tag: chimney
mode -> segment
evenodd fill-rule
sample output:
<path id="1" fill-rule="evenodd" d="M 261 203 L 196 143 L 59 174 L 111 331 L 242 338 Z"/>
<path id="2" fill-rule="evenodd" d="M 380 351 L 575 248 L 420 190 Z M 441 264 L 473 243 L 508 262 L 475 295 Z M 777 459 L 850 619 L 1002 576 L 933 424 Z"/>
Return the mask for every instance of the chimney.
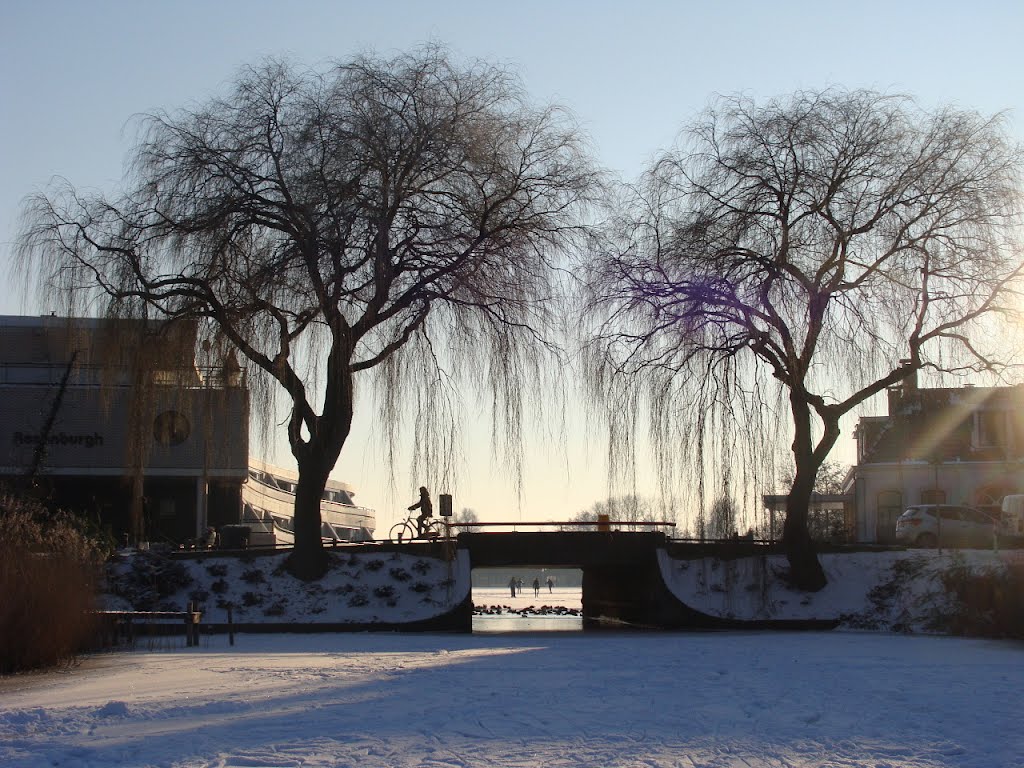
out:
<path id="1" fill-rule="evenodd" d="M 918 388 L 918 372 L 916 368 L 911 370 L 912 361 L 908 359 L 903 359 L 899 362 L 903 369 L 911 369 L 910 373 L 903 381 L 902 387 L 904 396 L 914 393 Z"/>
<path id="2" fill-rule="evenodd" d="M 897 414 L 901 400 L 901 388 L 897 386 L 887 388 L 888 406 L 888 415 L 893 416 Z"/>

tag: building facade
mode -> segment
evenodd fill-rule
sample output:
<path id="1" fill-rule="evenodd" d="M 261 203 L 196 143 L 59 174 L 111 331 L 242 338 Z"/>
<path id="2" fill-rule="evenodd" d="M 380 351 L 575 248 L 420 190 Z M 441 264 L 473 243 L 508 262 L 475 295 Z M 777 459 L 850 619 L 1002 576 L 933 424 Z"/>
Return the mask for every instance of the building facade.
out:
<path id="1" fill-rule="evenodd" d="M 249 400 L 245 379 L 234 358 L 213 359 L 208 349 L 197 348 L 195 324 L 69 318 L 0 316 L 0 480 L 34 485 L 56 506 L 73 509 L 94 521 L 117 541 L 179 543 L 199 535 L 206 527 L 238 522 L 242 514 L 241 490 L 247 476 Z"/>
<path id="2" fill-rule="evenodd" d="M 909 377 L 902 386 L 889 389 L 887 416 L 861 418 L 856 426 L 857 462 L 848 475 L 845 489 L 855 507 L 854 534 L 856 541 L 886 543 L 894 542 L 896 519 L 907 506 L 928 503 L 962 504 L 995 510 L 1004 495 L 1024 491 L 1024 387 L 918 388 L 916 376 Z"/>

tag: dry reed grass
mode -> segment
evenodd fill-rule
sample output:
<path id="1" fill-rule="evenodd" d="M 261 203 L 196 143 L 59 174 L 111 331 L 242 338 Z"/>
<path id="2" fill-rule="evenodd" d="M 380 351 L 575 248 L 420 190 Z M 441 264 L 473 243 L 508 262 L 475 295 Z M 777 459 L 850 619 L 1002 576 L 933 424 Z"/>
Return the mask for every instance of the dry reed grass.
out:
<path id="1" fill-rule="evenodd" d="M 7 489 L 0 490 L 0 596 L 0 674 L 62 665 L 73 661 L 77 653 L 91 643 L 94 635 L 94 620 L 90 613 L 95 604 L 100 567 L 106 553 L 104 546 L 86 532 L 80 522 L 68 513 L 50 511 L 40 502 Z"/>

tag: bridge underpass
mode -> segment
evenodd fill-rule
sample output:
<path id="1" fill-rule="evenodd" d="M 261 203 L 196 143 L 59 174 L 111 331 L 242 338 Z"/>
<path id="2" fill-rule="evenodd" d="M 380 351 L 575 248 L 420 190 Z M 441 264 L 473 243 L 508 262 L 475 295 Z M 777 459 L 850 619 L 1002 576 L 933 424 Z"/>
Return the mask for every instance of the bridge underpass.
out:
<path id="1" fill-rule="evenodd" d="M 703 615 L 688 607 L 669 591 L 662 579 L 657 552 L 670 546 L 667 537 L 660 532 L 586 531 L 459 533 L 456 548 L 467 551 L 472 569 L 504 567 L 529 568 L 576 568 L 582 571 L 582 616 L 585 629 L 600 626 L 628 626 L 671 629 L 725 627 L 736 623 Z M 697 545 L 694 556 L 700 556 L 707 548 Z"/>

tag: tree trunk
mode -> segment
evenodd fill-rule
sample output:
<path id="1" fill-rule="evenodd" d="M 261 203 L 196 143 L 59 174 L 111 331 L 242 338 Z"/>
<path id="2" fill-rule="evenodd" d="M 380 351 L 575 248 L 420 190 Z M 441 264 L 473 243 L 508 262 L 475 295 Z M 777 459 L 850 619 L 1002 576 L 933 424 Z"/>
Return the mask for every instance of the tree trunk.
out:
<path id="1" fill-rule="evenodd" d="M 783 547 L 790 566 L 790 580 L 793 585 L 806 591 L 818 591 L 826 585 L 827 579 L 818 559 L 816 549 L 809 532 L 808 525 L 809 506 L 814 485 L 814 472 L 808 475 L 806 470 L 802 470 L 798 467 L 795 479 L 786 502 L 786 517 L 783 530 Z"/>
<path id="2" fill-rule="evenodd" d="M 299 426 L 302 422 L 295 410 L 289 428 L 289 441 L 298 465 L 298 480 L 294 513 L 294 549 L 288 560 L 288 569 L 293 575 L 304 580 L 317 580 L 326 573 L 328 561 L 322 542 L 320 504 L 327 480 L 337 461 L 350 433 L 354 410 L 354 379 L 349 363 L 353 351 L 347 328 L 340 317 L 336 315 L 331 353 L 328 358 L 323 414 L 305 424 L 309 434 L 308 440 L 303 440 Z"/>
<path id="3" fill-rule="evenodd" d="M 138 546 L 145 538 L 144 489 L 143 473 L 141 466 L 132 467 L 131 484 L 130 517 L 130 529 L 131 545 Z"/>
<path id="4" fill-rule="evenodd" d="M 816 549 L 810 535 L 808 525 L 809 508 L 817 471 L 838 436 L 837 425 L 826 425 L 825 435 L 815 448 L 812 444 L 810 408 L 806 402 L 791 390 L 790 401 L 794 422 L 794 435 L 793 450 L 795 469 L 793 484 L 787 499 L 785 521 L 783 531 L 783 548 L 790 566 L 790 581 L 794 586 L 807 591 L 818 591 L 826 585 L 827 579 L 818 559 Z"/>
<path id="5" fill-rule="evenodd" d="M 309 445 L 298 462 L 299 479 L 297 483 L 294 512 L 294 549 L 288 560 L 288 570 L 297 577 L 307 581 L 319 579 L 327 570 L 327 555 L 322 544 L 320 503 L 333 462 L 323 461 L 324 453 L 316 450 L 308 450 Z"/>

